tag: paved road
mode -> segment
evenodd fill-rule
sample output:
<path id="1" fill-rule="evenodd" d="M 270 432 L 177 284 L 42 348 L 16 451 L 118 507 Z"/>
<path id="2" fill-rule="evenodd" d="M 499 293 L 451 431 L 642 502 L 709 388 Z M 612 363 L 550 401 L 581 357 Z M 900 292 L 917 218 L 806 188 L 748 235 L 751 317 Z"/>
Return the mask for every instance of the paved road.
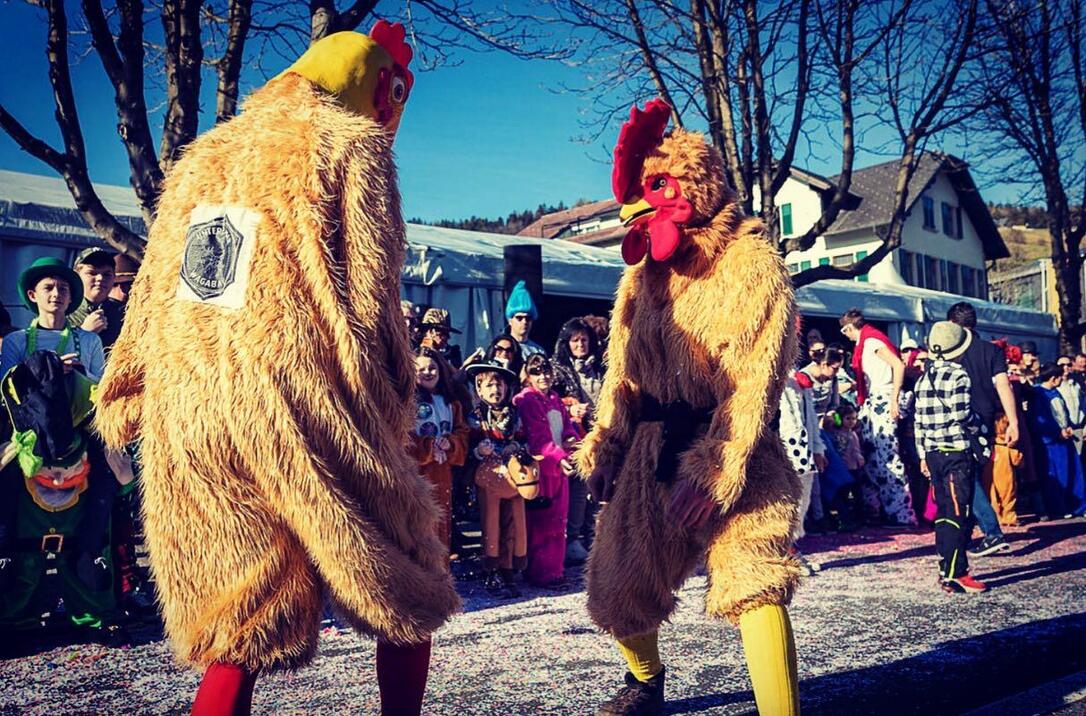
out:
<path id="1" fill-rule="evenodd" d="M 799 656 L 804 714 L 959 714 L 997 702 L 1018 703 L 1013 697 L 1056 682 L 1082 689 L 1086 656 L 1086 520 L 1037 524 L 1008 533 L 1015 552 L 976 561 L 974 573 L 993 587 L 984 595 L 947 595 L 937 590 L 931 534 L 875 529 L 807 540 L 803 546 L 824 569 L 805 581 L 792 606 Z M 527 593 L 521 601 L 496 603 L 468 582 L 464 589 L 467 610 L 437 636 L 425 712 L 459 716 L 491 714 L 585 714 L 610 693 L 621 679 L 622 667 L 609 641 L 594 631 L 584 612 L 584 594 Z M 114 651 L 91 645 L 28 648 L 32 654 L 0 662 L 0 714 L 184 714 L 198 682 L 197 675 L 173 665 L 166 644 L 146 629 L 135 647 Z M 669 669 L 669 714 L 752 714 L 753 702 L 736 631 L 700 615 L 704 578 L 693 578 L 682 592 L 683 605 L 662 633 L 662 646 Z M 258 684 L 253 713 L 307 714 L 377 713 L 372 644 L 348 632 L 323 635 L 315 664 L 297 673 L 266 675 Z M 1018 705 L 1019 713 L 1052 711 L 1063 702 L 1049 694 L 1044 703 Z"/>

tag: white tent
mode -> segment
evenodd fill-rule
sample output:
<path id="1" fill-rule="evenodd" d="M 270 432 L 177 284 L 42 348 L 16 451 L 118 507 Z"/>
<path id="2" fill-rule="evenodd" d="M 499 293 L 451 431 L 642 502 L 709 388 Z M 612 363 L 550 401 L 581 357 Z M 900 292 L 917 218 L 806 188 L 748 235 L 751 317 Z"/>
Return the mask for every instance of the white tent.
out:
<path id="1" fill-rule="evenodd" d="M 544 240 L 409 224 L 407 230 L 408 250 L 401 287 L 402 295 L 416 303 L 449 308 L 454 326 L 464 333 L 457 338 L 466 351 L 484 343 L 504 326 L 503 247 L 513 244 L 533 244 L 542 246 L 544 295 L 605 300 L 611 300 L 624 266 L 617 249 L 592 247 L 560 240 Z M 51 255 L 70 260 L 81 247 L 100 243 L 78 212 L 63 180 L 0 170 L 0 296 L 19 326 L 29 319 L 15 288 L 19 270 L 40 256 Z M 920 342 L 930 325 L 945 316 L 946 309 L 961 297 L 919 288 L 828 280 L 798 290 L 799 308 L 804 315 L 835 319 L 850 307 L 861 307 L 871 319 L 888 322 L 892 339 L 913 338 Z M 983 336 L 1035 340 L 1046 358 L 1056 352 L 1056 325 L 1052 315 L 1015 307 L 970 299 L 977 309 Z M 135 232 L 143 233 L 143 222 L 133 192 L 126 187 L 100 185 L 96 188 L 106 207 Z"/>

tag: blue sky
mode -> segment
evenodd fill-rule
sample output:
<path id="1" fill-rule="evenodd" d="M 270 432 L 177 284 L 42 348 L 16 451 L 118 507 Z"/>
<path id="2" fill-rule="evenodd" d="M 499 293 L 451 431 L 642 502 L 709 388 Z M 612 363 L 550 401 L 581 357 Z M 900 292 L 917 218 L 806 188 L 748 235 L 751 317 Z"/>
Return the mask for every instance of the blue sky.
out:
<path id="1" fill-rule="evenodd" d="M 600 161 L 617 134 L 617 125 L 604 132 L 598 145 L 588 146 L 573 139 L 584 132 L 579 122 L 590 101 L 578 95 L 556 93 L 558 86 L 582 84 L 582 71 L 554 62 L 518 59 L 499 53 L 459 52 L 460 64 L 418 74 L 395 145 L 405 215 L 430 221 L 444 218 L 495 217 L 544 204 L 606 198 L 610 192 L 610 166 Z M 0 44 L 8 61 L 0 79 L 0 100 L 22 123 L 56 146 L 60 146 L 43 48 L 45 28 L 41 11 L 18 2 L 0 4 Z M 111 88 L 93 51 L 78 61 L 73 51 L 73 79 L 88 152 L 90 175 L 95 182 L 124 185 L 128 182 L 127 160 L 115 130 L 116 120 Z M 52 169 L 22 151 L 6 134 L 0 131 L 0 168 L 52 176 Z M 814 160 L 803 152 L 797 153 L 797 163 L 824 174 L 835 174 L 840 159 L 824 148 L 819 153 L 831 161 Z M 983 187 L 987 200 L 1012 200 L 1016 192 L 1004 187 Z M 214 114 L 213 81 L 205 79 L 205 114 Z M 249 90 L 263 81 L 255 71 L 244 76 Z M 151 113 L 152 126 L 161 124 L 161 110 Z M 881 160 L 859 156 L 859 167 Z M 68 10 L 74 28 L 77 5 Z M 276 71 L 287 62 L 268 68 Z"/>

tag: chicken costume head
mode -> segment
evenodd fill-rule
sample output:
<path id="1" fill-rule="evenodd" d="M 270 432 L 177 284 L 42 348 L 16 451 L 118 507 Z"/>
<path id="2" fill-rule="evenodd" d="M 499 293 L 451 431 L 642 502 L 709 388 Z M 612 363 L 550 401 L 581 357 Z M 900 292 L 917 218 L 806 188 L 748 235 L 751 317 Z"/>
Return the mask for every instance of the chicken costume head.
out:
<path id="1" fill-rule="evenodd" d="M 652 100 L 642 110 L 633 106 L 628 121 L 623 125 L 614 153 L 612 187 L 615 199 L 621 204 L 620 217 L 624 224 L 631 227 L 622 244 L 622 255 L 627 264 L 637 264 L 648 254 L 654 261 L 665 262 L 684 246 L 683 231 L 684 227 L 705 225 L 735 198 L 725 182 L 722 156 L 700 134 L 680 130 L 664 135 L 671 112 L 670 106 L 660 100 Z"/>
<path id="2" fill-rule="evenodd" d="M 607 372 L 595 410 L 595 423 L 575 456 L 582 475 L 590 475 L 593 492 L 603 503 L 587 570 L 588 611 L 598 626 L 615 636 L 630 668 L 624 689 L 597 713 L 657 713 L 662 709 L 664 672 L 657 648 L 657 628 L 676 608 L 675 592 L 700 563 L 709 572 L 706 612 L 740 624 L 760 713 L 796 713 L 796 674 L 791 632 L 785 608 L 798 581 L 798 564 L 790 553 L 800 485 L 771 425 L 796 352 L 793 291 L 787 271 L 757 218 L 745 216 L 726 185 L 721 155 L 698 134 L 679 130 L 665 134 L 671 108 L 658 99 L 632 111 L 615 148 L 613 191 L 629 230 L 621 251 L 628 265 L 619 286 L 611 322 Z"/>
<path id="3" fill-rule="evenodd" d="M 459 606 L 436 529 L 439 511 L 405 446 L 413 418 L 414 367 L 399 307 L 398 287 L 406 243 L 390 145 L 412 82 L 402 27 L 379 22 L 370 36 L 341 32 L 316 43 L 296 64 L 248 98 L 240 115 L 196 138 L 167 176 L 141 270 L 132 287 L 125 327 L 112 352 L 102 386 L 96 428 L 113 448 L 140 439 L 146 537 L 167 631 L 180 660 L 204 666 L 218 662 L 255 670 L 300 666 L 313 656 L 325 592 L 357 629 L 395 645 L 423 643 Z"/>

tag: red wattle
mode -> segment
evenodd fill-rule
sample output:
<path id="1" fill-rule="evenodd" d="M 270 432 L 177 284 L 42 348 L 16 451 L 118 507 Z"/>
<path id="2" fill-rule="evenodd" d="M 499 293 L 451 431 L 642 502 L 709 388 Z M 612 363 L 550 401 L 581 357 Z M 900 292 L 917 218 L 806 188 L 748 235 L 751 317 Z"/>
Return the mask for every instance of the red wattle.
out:
<path id="1" fill-rule="evenodd" d="M 629 230 L 623 240 L 621 251 L 624 262 L 629 265 L 635 265 L 643 259 L 648 251 L 649 245 L 648 238 L 640 225 Z"/>
<path id="2" fill-rule="evenodd" d="M 651 255 L 654 260 L 661 262 L 667 260 L 675 251 L 678 247 L 680 239 L 680 234 L 678 226 L 671 219 L 651 220 L 648 225 L 649 241 L 651 249 Z"/>

